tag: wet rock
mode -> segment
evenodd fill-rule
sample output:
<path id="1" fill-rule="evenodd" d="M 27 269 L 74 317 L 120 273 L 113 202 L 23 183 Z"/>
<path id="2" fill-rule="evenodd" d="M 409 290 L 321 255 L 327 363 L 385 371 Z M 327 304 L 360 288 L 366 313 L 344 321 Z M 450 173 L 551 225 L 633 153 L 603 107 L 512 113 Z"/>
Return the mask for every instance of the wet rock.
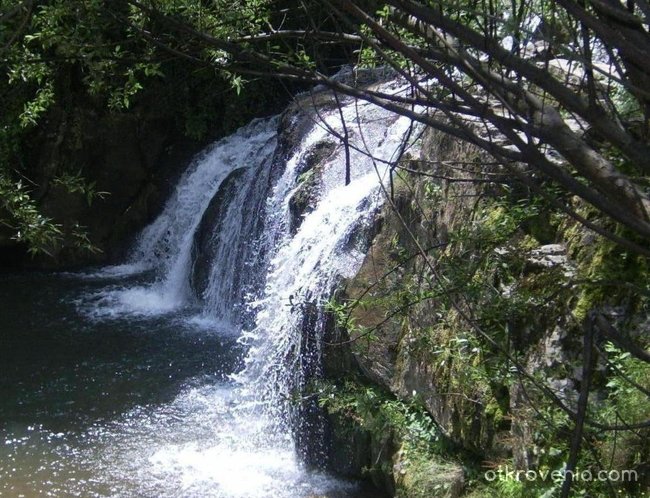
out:
<path id="1" fill-rule="evenodd" d="M 337 147 L 335 143 L 328 141 L 323 141 L 314 145 L 304 156 L 299 167 L 298 186 L 289 202 L 289 207 L 291 215 L 291 220 L 290 229 L 292 234 L 296 233 L 302 222 L 305 215 L 313 211 L 320 194 L 320 187 L 321 177 L 325 168 L 325 164 Z"/>
<path id="2" fill-rule="evenodd" d="M 201 296 L 205 292 L 209 279 L 213 248 L 213 235 L 219 231 L 222 224 L 221 218 L 230 201 L 241 184 L 241 180 L 245 171 L 244 167 L 232 171 L 220 186 L 217 194 L 213 197 L 205 211 L 195 235 L 192 249 L 194 253 L 191 280 L 191 284 L 197 296 Z"/>

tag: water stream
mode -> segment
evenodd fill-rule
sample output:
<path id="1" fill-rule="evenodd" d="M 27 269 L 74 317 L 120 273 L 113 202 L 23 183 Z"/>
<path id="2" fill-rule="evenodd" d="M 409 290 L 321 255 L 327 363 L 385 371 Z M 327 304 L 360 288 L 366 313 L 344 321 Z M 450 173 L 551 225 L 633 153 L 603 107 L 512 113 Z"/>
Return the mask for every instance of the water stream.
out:
<path id="1" fill-rule="evenodd" d="M 185 171 L 160 215 L 139 235 L 125 264 L 74 274 L 2 275 L 0 302 L 10 316 L 3 317 L 2 376 L 0 398 L 0 496 L 197 496 L 236 497 L 364 496 L 359 485 L 305 467 L 297 455 L 292 429 L 296 414 L 291 397 L 319 372 L 320 337 L 323 332 L 323 309 L 338 281 L 354 275 L 364 259 L 368 231 L 383 199 L 380 183 L 411 123 L 364 103 L 348 101 L 342 110 L 350 134 L 352 175 L 350 185 L 345 185 L 345 149 L 331 132 L 343 133 L 339 110 L 295 111 L 284 118 L 259 119 L 206 149 Z M 295 200 L 299 194 L 310 200 L 296 212 Z"/>

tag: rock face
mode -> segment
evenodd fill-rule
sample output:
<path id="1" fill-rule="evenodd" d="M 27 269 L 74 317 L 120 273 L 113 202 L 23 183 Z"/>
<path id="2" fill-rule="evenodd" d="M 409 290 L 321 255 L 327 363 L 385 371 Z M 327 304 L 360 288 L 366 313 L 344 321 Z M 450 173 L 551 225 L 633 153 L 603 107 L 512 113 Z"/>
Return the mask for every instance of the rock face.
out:
<path id="1" fill-rule="evenodd" d="M 208 143 L 232 132 L 255 117 L 281 112 L 288 99 L 283 92 L 278 92 L 279 84 L 252 82 L 240 95 L 231 90 L 227 83 L 215 76 L 204 75 L 189 79 L 176 66 L 167 68 L 172 73 L 163 78 L 151 78 L 133 99 L 129 108 L 121 111 L 109 110 L 103 97 L 90 95 L 80 74 L 66 66 L 61 68 L 55 102 L 37 128 L 26 137 L 21 147 L 22 174 L 37 187 L 31 193 L 43 213 L 62 228 L 63 242 L 50 249 L 51 255 L 27 256 L 25 247 L 17 245 L 11 238 L 12 233 L 0 230 L 0 261 L 13 267 L 23 266 L 57 268 L 118 261 L 135 233 L 153 219 L 191 158 Z M 91 200 L 77 188 L 65 189 L 59 180 L 72 177 L 77 187 L 83 183 L 98 195 Z M 90 242 L 100 251 L 94 253 L 79 249 L 75 233 L 86 232 Z"/>
<path id="2" fill-rule="evenodd" d="M 23 258 L 22 263 L 30 266 L 61 267 L 109 261 L 118 257 L 132 234 L 149 220 L 158 209 L 183 167 L 202 144 L 182 136 L 175 127 L 174 118 L 156 110 L 154 103 L 143 103 L 136 109 L 127 113 L 111 113 L 85 102 L 69 108 L 55 107 L 49 115 L 47 121 L 32 137 L 27 158 L 31 179 L 40 187 L 34 194 L 44 214 L 62 225 L 64 239 L 62 245 L 53 249 L 51 257 Z M 63 175 L 77 177 L 98 194 L 90 200 L 84 193 L 64 188 L 56 179 Z M 77 226 L 86 232 L 91 243 L 100 250 L 96 254 L 75 249 L 74 232 Z"/>
<path id="3" fill-rule="evenodd" d="M 201 296 L 204 292 L 208 283 L 210 269 L 212 249 L 211 248 L 214 233 L 220 230 L 222 219 L 222 214 L 231 200 L 236 189 L 242 188 L 240 181 L 244 173 L 244 169 L 242 168 L 233 171 L 223 182 L 220 187 L 218 192 L 211 201 L 205 212 L 194 238 L 193 251 L 196 256 L 193 259 L 194 262 L 191 281 L 196 296 Z"/>
<path id="4" fill-rule="evenodd" d="M 423 407 L 456 457 L 403 457 L 405 438 L 389 424 L 373 425 L 373 414 L 381 403 L 364 415 L 355 410 L 363 396 L 345 394 L 348 404 L 330 413 L 332 452 L 330 460 L 339 472 L 369 476 L 376 484 L 395 496 L 461 496 L 468 475 L 454 461 L 510 461 L 517 469 L 533 469 L 553 459 L 540 435 L 534 407 L 538 395 L 511 379 L 481 334 L 506 342 L 528 376 L 540 379 L 570 407 L 575 407 L 582 376 L 582 320 L 596 304 L 569 285 L 580 274 L 594 274 L 590 264 L 602 265 L 597 256 L 602 250 L 585 229 L 570 221 L 550 224 L 548 213 L 522 207 L 516 192 L 505 195 L 499 183 L 467 181 L 480 177 L 504 178 L 504 172 L 479 151 L 438 132 L 427 131 L 420 161 L 411 161 L 408 168 L 425 170 L 428 176 L 408 175 L 396 180 L 392 205 L 386 205 L 377 222 L 374 237 L 360 272 L 341 289 L 339 302 L 349 304 L 347 327 L 333 329 L 327 339 L 324 362 L 329 379 L 336 384 L 344 381 L 380 389 L 393 399 Z M 633 297 L 622 295 L 627 310 L 618 315 L 634 313 Z M 502 201 L 513 198 L 512 207 Z M 610 298 L 599 294 L 602 303 Z M 614 257 L 609 264 L 620 265 Z M 416 255 L 422 250 L 429 256 Z"/>
<path id="5" fill-rule="evenodd" d="M 289 207 L 292 218 L 290 227 L 291 233 L 295 234 L 299 227 L 305 214 L 311 212 L 314 208 L 314 204 L 318 196 L 318 190 L 319 180 L 323 170 L 323 164 L 336 148 L 336 144 L 332 142 L 324 141 L 314 145 L 304 159 L 300 169 L 299 186 L 290 200 Z"/>
<path id="6" fill-rule="evenodd" d="M 338 146 L 334 138 L 311 145 L 298 168 L 299 174 L 298 181 L 299 185 L 290 200 L 289 205 L 291 216 L 290 231 L 294 235 L 300 226 L 305 215 L 314 210 L 314 204 L 318 197 L 320 185 L 325 163 Z M 279 155 L 285 155 L 298 147 L 306 132 L 320 119 L 319 114 L 325 110 L 334 108 L 337 104 L 331 94 L 326 92 L 313 92 L 308 96 L 298 97 L 284 113 L 280 127 L 279 144 Z"/>

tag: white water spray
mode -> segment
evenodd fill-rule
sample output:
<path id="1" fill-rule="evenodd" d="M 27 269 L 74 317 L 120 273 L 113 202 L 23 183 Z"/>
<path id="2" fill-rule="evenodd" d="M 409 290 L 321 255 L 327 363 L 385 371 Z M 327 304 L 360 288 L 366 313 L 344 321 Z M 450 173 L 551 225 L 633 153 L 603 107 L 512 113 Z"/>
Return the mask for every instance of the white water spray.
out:
<path id="1" fill-rule="evenodd" d="M 118 439 L 113 448 L 130 462 L 134 454 L 145 455 L 150 466 L 138 469 L 138 480 L 158 490 L 167 481 L 186 492 L 225 497 L 304 496 L 342 485 L 320 474 L 307 473 L 296 457 L 292 433 L 290 397 L 303 389 L 310 376 L 320 375 L 320 348 L 325 304 L 338 282 L 356 274 L 365 256 L 367 233 L 384 198 L 379 183 L 386 180 L 389 166 L 395 159 L 412 122 L 366 103 L 346 100 L 341 111 L 349 134 L 351 182 L 345 186 L 345 146 L 335 137 L 344 133 L 338 108 L 293 115 L 295 120 L 313 120 L 290 150 L 280 150 L 276 134 L 279 119 L 259 120 L 205 150 L 182 177 L 160 216 L 140 235 L 127 265 L 105 270 L 108 276 L 150 268 L 156 275 L 154 283 L 109 288 L 81 306 L 93 316 L 102 317 L 131 313 L 160 314 L 197 302 L 200 323 L 225 322 L 242 329 L 240 342 L 247 347 L 242 370 L 232 376 L 233 382 L 217 387 L 191 388 L 170 406 L 183 405 L 192 392 L 207 396 L 212 409 L 182 413 L 183 420 L 199 419 L 199 424 L 169 421 L 143 421 L 149 427 L 168 422 L 179 431 L 191 431 L 193 426 L 214 427 L 199 441 L 181 438 L 177 443 L 145 438 L 143 446 Z M 301 192 L 309 197 L 309 207 L 297 216 L 291 209 L 292 198 Z M 317 148 L 329 151 L 314 164 L 309 163 Z M 169 409 L 175 418 L 177 409 Z M 122 474 L 134 474 L 126 468 Z M 396 91 L 388 85 L 383 90 Z"/>

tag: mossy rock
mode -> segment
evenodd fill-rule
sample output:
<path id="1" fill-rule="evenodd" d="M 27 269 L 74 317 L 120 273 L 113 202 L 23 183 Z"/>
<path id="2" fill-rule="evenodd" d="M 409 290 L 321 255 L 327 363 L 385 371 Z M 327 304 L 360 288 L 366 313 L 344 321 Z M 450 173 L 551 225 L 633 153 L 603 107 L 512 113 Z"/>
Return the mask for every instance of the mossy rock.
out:
<path id="1" fill-rule="evenodd" d="M 396 498 L 431 498 L 435 497 L 454 498 L 461 496 L 465 485 L 465 477 L 463 468 L 452 462 L 446 462 L 431 455 L 419 454 L 411 449 L 405 444 L 394 456 L 393 474 L 396 482 Z"/>

